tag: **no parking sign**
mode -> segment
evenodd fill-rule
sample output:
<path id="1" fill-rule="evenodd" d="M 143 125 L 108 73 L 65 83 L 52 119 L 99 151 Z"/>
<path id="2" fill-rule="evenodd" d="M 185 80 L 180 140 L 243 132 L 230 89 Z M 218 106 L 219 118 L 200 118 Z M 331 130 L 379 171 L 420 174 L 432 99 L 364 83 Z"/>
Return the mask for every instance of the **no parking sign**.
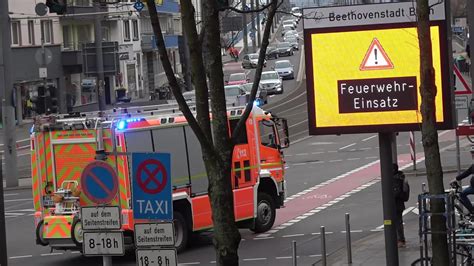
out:
<path id="1" fill-rule="evenodd" d="M 132 195 L 133 215 L 134 219 L 169 220 L 173 220 L 172 197 L 170 163 L 170 153 L 132 153 L 132 168 L 133 172 L 132 181 Z"/>

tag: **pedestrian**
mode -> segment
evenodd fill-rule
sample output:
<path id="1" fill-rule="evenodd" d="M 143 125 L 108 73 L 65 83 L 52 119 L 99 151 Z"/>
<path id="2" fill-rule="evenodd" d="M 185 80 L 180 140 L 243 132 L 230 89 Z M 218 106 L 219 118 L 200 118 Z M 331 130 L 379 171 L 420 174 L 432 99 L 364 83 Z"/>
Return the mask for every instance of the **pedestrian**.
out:
<path id="1" fill-rule="evenodd" d="M 230 47 L 227 49 L 228 53 L 233 60 L 234 58 L 233 49 L 234 48 Z"/>
<path id="2" fill-rule="evenodd" d="M 405 202 L 408 201 L 409 195 L 409 187 L 408 183 L 405 178 L 405 176 L 403 172 L 399 170 L 398 164 L 393 164 L 393 190 L 395 202 L 395 223 L 399 248 L 403 248 L 406 247 L 406 241 L 404 233 L 403 220 L 403 212 L 405 209 Z"/>
<path id="3" fill-rule="evenodd" d="M 470 182 L 468 187 L 463 190 L 460 194 L 460 200 L 463 205 L 467 208 L 470 213 L 474 213 L 474 210 L 471 202 L 468 197 L 468 195 L 474 194 L 474 177 L 471 177 Z M 474 164 L 471 165 L 471 166 L 462 173 L 457 176 L 453 182 L 460 181 L 465 178 L 473 174 L 474 172 Z M 474 159 L 474 146 L 471 146 L 470 152 L 473 159 Z"/>
<path id="4" fill-rule="evenodd" d="M 238 49 L 234 48 L 233 49 L 234 56 L 236 63 L 239 59 L 239 53 Z"/>

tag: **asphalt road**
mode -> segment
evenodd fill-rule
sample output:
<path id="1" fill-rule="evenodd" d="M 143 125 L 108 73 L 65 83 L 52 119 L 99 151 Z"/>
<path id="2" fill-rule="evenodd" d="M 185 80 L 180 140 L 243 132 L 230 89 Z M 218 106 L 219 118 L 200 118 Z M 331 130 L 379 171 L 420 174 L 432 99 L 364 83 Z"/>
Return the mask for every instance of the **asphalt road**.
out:
<path id="1" fill-rule="evenodd" d="M 310 265 L 321 259 L 319 227 L 326 225 L 328 254 L 332 254 L 345 246 L 344 217 L 345 213 L 350 213 L 353 242 L 370 234 L 381 234 L 382 210 L 378 163 L 379 151 L 377 134 L 360 134 L 336 136 L 319 136 L 309 137 L 307 132 L 306 91 L 304 82 L 299 84 L 295 81 L 285 81 L 285 93 L 271 98 L 270 102 L 266 108 L 289 120 L 292 146 L 285 150 L 285 159 L 287 163 L 286 179 L 288 183 L 288 200 L 285 208 L 278 210 L 276 224 L 273 230 L 264 234 L 256 235 L 247 230 L 241 230 L 242 240 L 239 251 L 241 265 L 291 265 L 291 242 L 296 240 L 299 265 Z M 10 265 L 102 265 L 99 258 L 84 258 L 77 252 L 52 251 L 34 244 L 33 212 L 30 189 L 6 191 L 5 204 L 7 215 L 8 254 Z M 180 265 L 214 265 L 215 255 L 212 244 L 212 232 L 208 232 L 196 236 L 188 250 L 178 255 Z M 455 166 L 456 156 L 454 142 L 454 135 L 452 131 L 441 131 L 439 135 L 443 167 L 448 168 Z M 409 158 L 408 133 L 401 133 L 397 139 L 398 143 L 399 164 L 409 172 L 411 168 Z M 418 185 L 412 185 L 412 195 L 408 206 L 414 206 L 415 195 L 420 192 L 419 184 L 426 181 L 423 176 L 414 176 L 410 175 L 408 179 Z M 461 139 L 461 156 L 463 165 L 470 163 L 468 141 Z M 135 258 L 132 254 L 125 257 L 114 258 L 114 265 L 135 265 Z M 297 53 L 289 58 L 298 69 L 301 55 Z M 418 169 L 424 169 L 422 154 L 418 154 Z M 413 212 L 406 212 L 407 221 L 416 222 Z M 225 66 L 226 73 L 242 71 L 234 67 Z M 420 136 L 416 133 L 417 149 L 421 151 Z M 271 60 L 266 68 L 271 67 Z"/>

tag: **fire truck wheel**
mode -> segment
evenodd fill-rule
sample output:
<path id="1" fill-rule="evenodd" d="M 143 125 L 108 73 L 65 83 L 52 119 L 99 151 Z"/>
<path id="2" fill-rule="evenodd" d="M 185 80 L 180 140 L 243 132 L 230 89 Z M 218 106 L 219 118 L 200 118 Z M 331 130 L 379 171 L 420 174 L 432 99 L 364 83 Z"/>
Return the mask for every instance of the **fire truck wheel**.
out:
<path id="1" fill-rule="evenodd" d="M 260 233 L 265 232 L 271 229 L 274 223 L 276 216 L 276 210 L 274 201 L 272 197 L 264 192 L 260 192 L 258 195 L 257 212 L 257 216 L 255 220 L 255 227 L 251 230 L 256 233 Z"/>
<path id="2" fill-rule="evenodd" d="M 189 234 L 190 233 L 187 226 L 185 217 L 179 212 L 174 210 L 173 214 L 174 218 L 175 238 L 176 239 L 175 246 L 178 252 L 179 252 L 183 251 L 186 247 L 188 242 Z"/>
<path id="3" fill-rule="evenodd" d="M 37 243 L 43 246 L 46 246 L 50 243 L 43 238 L 43 234 L 44 222 L 42 219 L 38 224 L 36 230 L 36 239 Z"/>
<path id="4" fill-rule="evenodd" d="M 80 219 L 75 218 L 73 223 L 71 227 L 71 237 L 74 243 L 75 243 L 77 247 L 81 247 L 82 250 L 83 237 L 83 233 L 81 221 Z"/>

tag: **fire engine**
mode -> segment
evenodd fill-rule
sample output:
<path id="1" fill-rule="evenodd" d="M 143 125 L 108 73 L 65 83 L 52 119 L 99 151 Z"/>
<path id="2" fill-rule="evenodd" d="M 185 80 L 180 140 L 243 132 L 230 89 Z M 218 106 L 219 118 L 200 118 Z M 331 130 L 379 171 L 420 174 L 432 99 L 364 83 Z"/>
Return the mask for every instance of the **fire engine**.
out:
<path id="1" fill-rule="evenodd" d="M 102 112 L 100 116 L 95 113 L 79 113 L 63 115 L 52 115 L 37 117 L 31 131 L 32 189 L 35 213 L 34 218 L 37 244 L 63 250 L 76 249 L 82 250 L 82 231 L 80 213 L 80 206 L 89 206 L 94 205 L 81 189 L 80 183 L 81 174 L 86 165 L 97 158 L 98 150 L 103 149 L 103 159 L 115 169 L 119 180 L 118 194 L 110 204 L 121 207 L 122 225 L 126 246 L 133 249 L 133 238 L 134 222 L 131 201 L 131 153 L 136 152 L 162 152 L 171 154 L 171 178 L 173 190 L 173 213 L 176 235 L 176 248 L 183 251 L 192 233 L 212 229 L 211 208 L 208 193 L 208 182 L 199 142 L 184 117 L 176 107 L 156 106 L 115 109 Z M 238 227 L 247 228 L 257 233 L 268 231 L 273 226 L 277 209 L 284 206 L 285 192 L 285 163 L 282 149 L 290 146 L 286 119 L 278 117 L 254 105 L 252 111 L 245 124 L 245 133 L 238 139 L 233 151 L 231 179 L 234 196 L 234 211 Z M 232 107 L 227 110 L 229 130 L 233 130 L 244 111 L 244 107 Z"/>

